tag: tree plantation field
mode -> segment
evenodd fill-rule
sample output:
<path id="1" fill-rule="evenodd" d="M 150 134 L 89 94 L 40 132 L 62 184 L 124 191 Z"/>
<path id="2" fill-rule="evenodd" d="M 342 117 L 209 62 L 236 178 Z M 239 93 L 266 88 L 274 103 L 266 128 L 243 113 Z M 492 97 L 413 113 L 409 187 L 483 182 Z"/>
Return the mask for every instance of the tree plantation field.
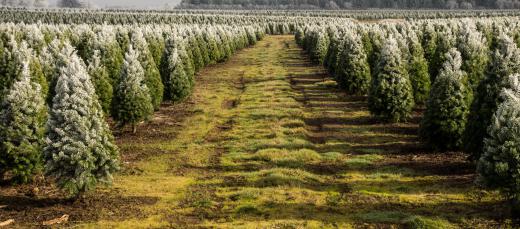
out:
<path id="1" fill-rule="evenodd" d="M 36 9 L 1 8 L 0 13 L 0 211 L 0 228 L 76 227 L 81 228 L 516 228 L 520 218 L 520 26 L 517 11 L 437 11 L 433 10 L 353 11 L 244 11 L 190 10 L 155 11 Z"/>

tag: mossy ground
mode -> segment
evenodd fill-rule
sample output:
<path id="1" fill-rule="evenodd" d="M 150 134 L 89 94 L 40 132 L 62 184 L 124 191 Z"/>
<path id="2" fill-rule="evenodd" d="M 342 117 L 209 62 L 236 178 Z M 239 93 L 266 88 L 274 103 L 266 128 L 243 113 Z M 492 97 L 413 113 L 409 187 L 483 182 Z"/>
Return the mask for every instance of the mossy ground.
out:
<path id="1" fill-rule="evenodd" d="M 479 190 L 474 184 L 474 168 L 460 152 L 442 153 L 429 151 L 418 142 L 417 131 L 421 111 L 415 111 L 412 121 L 402 124 L 385 124 L 371 118 L 368 111 L 365 97 L 346 95 L 336 89 L 334 81 L 325 73 L 323 68 L 310 63 L 304 53 L 295 44 L 292 36 L 268 36 L 254 47 L 243 50 L 224 63 L 209 67 L 200 72 L 193 96 L 182 104 L 166 105 L 156 114 L 154 120 L 140 129 L 137 135 L 125 134 L 118 137 L 124 160 L 122 173 L 116 176 L 113 187 L 101 189 L 91 195 L 106 193 L 123 198 L 151 198 L 157 201 L 137 202 L 138 214 L 131 212 L 124 217 L 114 217 L 113 212 L 126 210 L 103 207 L 95 219 L 75 222 L 78 226 L 96 228 L 102 227 L 139 228 L 159 227 L 280 228 L 387 228 L 398 227 L 421 228 L 487 228 L 507 224 L 508 209 L 497 193 Z"/>

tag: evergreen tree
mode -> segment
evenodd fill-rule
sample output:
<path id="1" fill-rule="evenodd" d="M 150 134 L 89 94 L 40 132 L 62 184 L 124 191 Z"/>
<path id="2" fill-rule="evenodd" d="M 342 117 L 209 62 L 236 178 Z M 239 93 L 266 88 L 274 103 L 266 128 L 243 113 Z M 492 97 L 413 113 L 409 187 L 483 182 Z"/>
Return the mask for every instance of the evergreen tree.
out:
<path id="1" fill-rule="evenodd" d="M 424 52 L 425 57 L 430 64 L 429 65 L 429 72 L 431 75 L 433 71 L 431 68 L 431 63 L 434 58 L 435 52 L 436 49 L 438 36 L 436 31 L 433 25 L 434 24 L 430 22 L 426 22 L 424 25 L 423 29 L 422 40 L 422 45 Z"/>
<path id="2" fill-rule="evenodd" d="M 473 24 L 466 20 L 465 22 L 461 27 L 458 38 L 457 45 L 458 50 L 460 50 L 462 57 L 463 61 L 462 68 L 468 75 L 469 84 L 472 91 L 476 89 L 480 81 L 483 79 L 488 60 L 488 51 L 487 42 L 485 38 L 481 33 L 477 31 Z"/>
<path id="3" fill-rule="evenodd" d="M 116 34 L 111 31 L 108 31 L 108 29 L 104 29 L 97 34 L 97 41 L 98 41 L 95 45 L 96 49 L 100 51 L 100 60 L 102 61 L 102 65 L 106 68 L 109 76 L 110 82 L 114 85 L 118 80 L 124 59 L 124 52 L 120 47 L 116 39 Z"/>
<path id="4" fill-rule="evenodd" d="M 406 120 L 409 117 L 414 104 L 411 84 L 406 70 L 406 66 L 401 56 L 400 50 L 395 39 L 392 37 L 386 39 L 381 49 L 381 53 L 379 55 L 379 62 L 377 66 L 377 72 L 375 76 L 372 80 L 369 96 L 369 109 L 372 115 L 387 121 L 394 122 L 398 122 Z"/>
<path id="5" fill-rule="evenodd" d="M 440 69 L 441 69 L 443 64 L 446 60 L 444 59 L 446 54 L 455 44 L 455 37 L 452 32 L 450 27 L 446 24 L 443 31 L 438 32 L 437 42 L 435 52 L 432 57 L 429 63 L 430 68 L 430 72 L 431 82 L 435 82 L 435 78 L 439 73 Z"/>
<path id="6" fill-rule="evenodd" d="M 366 54 L 361 42 L 361 38 L 355 33 L 351 33 L 345 37 L 343 44 L 342 52 L 340 55 L 339 66 L 339 70 L 337 73 L 337 77 L 340 87 L 346 89 L 347 92 L 351 94 L 358 94 L 362 95 L 367 93 L 370 85 L 371 76 Z"/>
<path id="7" fill-rule="evenodd" d="M 136 30 L 132 35 L 131 41 L 132 45 L 138 53 L 138 58 L 141 65 L 144 70 L 145 75 L 144 79 L 149 91 L 152 102 L 154 109 L 158 109 L 163 99 L 164 87 L 163 83 L 161 81 L 161 77 L 158 69 L 148 48 L 146 41 L 143 36 L 142 32 L 140 30 Z"/>
<path id="8" fill-rule="evenodd" d="M 55 94 L 47 123 L 46 144 L 44 150 L 45 168 L 48 175 L 55 177 L 59 186 L 75 196 L 92 189 L 99 183 L 110 184 L 112 179 L 112 173 L 118 169 L 118 151 L 107 123 L 105 122 L 103 112 L 99 103 L 93 86 L 81 60 L 75 53 L 71 53 L 64 66 L 60 68 L 60 73 L 56 83 Z M 65 50 L 73 49 L 67 43 Z"/>
<path id="9" fill-rule="evenodd" d="M 204 61 L 202 55 L 198 42 L 195 36 L 191 36 L 188 41 L 189 43 L 189 49 L 192 50 L 193 60 L 194 67 L 194 71 L 196 72 L 201 69 L 202 69 L 204 65 Z"/>
<path id="10" fill-rule="evenodd" d="M 478 183 L 490 188 L 496 188 L 500 190 L 506 198 L 510 200 L 512 217 L 517 223 L 520 218 L 520 115 L 520 83 L 519 81 L 520 75 L 515 74 L 510 76 L 507 88 L 503 90 L 501 95 L 502 100 L 493 116 L 487 129 L 487 134 L 483 146 L 483 153 L 478 162 L 477 169 L 479 175 L 477 179 Z"/>
<path id="11" fill-rule="evenodd" d="M 425 103 L 428 98 L 431 84 L 428 69 L 428 64 L 424 56 L 423 49 L 415 33 L 412 31 L 408 38 L 409 47 L 410 53 L 408 64 L 408 70 L 411 83 L 413 90 L 414 100 L 416 104 L 421 104 Z"/>
<path id="12" fill-rule="evenodd" d="M 154 60 L 155 64 L 155 65 L 158 69 L 161 64 L 161 59 L 164 52 L 165 46 L 165 42 L 163 38 L 158 35 L 148 35 L 146 39 L 147 41 L 149 50 Z"/>
<path id="13" fill-rule="evenodd" d="M 113 88 L 107 71 L 101 60 L 99 51 L 95 50 L 87 69 L 90 76 L 93 84 L 100 104 L 105 114 L 110 114 L 110 111 L 113 94 Z"/>
<path id="14" fill-rule="evenodd" d="M 465 72 L 461 71 L 462 61 L 460 53 L 453 47 L 446 55 L 446 60 L 435 81 L 432 87 L 429 99 L 428 100 L 425 114 L 421 124 L 420 134 L 424 141 L 434 148 L 442 150 L 458 150 L 462 145 L 462 138 L 465 128 L 467 115 L 469 111 L 469 106 L 467 102 L 468 90 L 465 83 L 467 77 Z"/>
<path id="15" fill-rule="evenodd" d="M 153 107 L 148 87 L 144 81 L 144 71 L 138 60 L 138 54 L 130 44 L 130 46 L 125 56 L 125 60 L 119 81 L 116 86 L 112 104 L 112 117 L 117 121 L 119 126 L 123 126 L 131 123 L 134 134 L 136 131 L 136 127 L 137 123 L 149 119 L 153 112 Z"/>
<path id="16" fill-rule="evenodd" d="M 44 128 L 46 116 L 46 108 L 44 100 L 41 93 L 41 89 L 40 85 L 31 81 L 28 62 L 26 62 L 22 68 L 22 73 L 20 78 L 13 84 L 1 106 L 0 113 L 0 179 L 6 171 L 12 172 L 13 181 L 23 183 L 30 181 L 32 177 L 41 167 L 41 151 L 43 146 Z"/>
<path id="17" fill-rule="evenodd" d="M 48 86 L 39 61 L 34 55 L 33 51 L 28 47 L 27 43 L 23 42 L 18 46 L 16 42 L 12 36 L 7 47 L 0 58 L 0 92 L 3 91 L 6 93 L 0 93 L 0 102 L 13 83 L 20 78 L 24 64 L 28 62 L 29 71 L 29 75 L 33 82 L 40 84 L 42 96 L 46 96 L 48 90 Z"/>
<path id="18" fill-rule="evenodd" d="M 485 78 L 479 83 L 472 105 L 464 138 L 464 147 L 465 151 L 471 154 L 474 161 L 479 159 L 483 149 L 483 140 L 486 136 L 486 128 L 490 124 L 492 116 L 495 112 L 500 99 L 498 95 L 503 88 L 506 87 L 506 77 L 512 74 L 520 72 L 520 50 L 509 36 L 502 34 L 497 40 L 497 48 L 492 55 L 485 74 Z"/>
<path id="19" fill-rule="evenodd" d="M 193 77 L 191 77 L 185 72 L 184 66 L 176 49 L 172 51 L 172 52 L 168 58 L 169 63 L 168 68 L 169 73 L 164 80 L 166 87 L 165 93 L 166 91 L 165 97 L 170 100 L 176 102 L 181 100 L 187 97 L 191 92 L 194 84 Z"/>

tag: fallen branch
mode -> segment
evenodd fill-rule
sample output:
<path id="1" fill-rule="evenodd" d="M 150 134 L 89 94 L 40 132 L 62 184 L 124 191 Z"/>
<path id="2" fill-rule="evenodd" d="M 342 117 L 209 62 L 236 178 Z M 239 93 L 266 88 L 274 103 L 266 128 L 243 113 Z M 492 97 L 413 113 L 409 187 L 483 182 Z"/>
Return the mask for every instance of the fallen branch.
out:
<path id="1" fill-rule="evenodd" d="M 69 218 L 69 215 L 68 214 L 64 214 L 62 217 L 58 218 L 43 222 L 42 224 L 46 226 L 57 224 L 59 224 L 67 222 Z"/>
<path id="2" fill-rule="evenodd" d="M 15 222 L 14 219 L 10 219 L 2 222 L 0 222 L 0 227 L 8 226 L 9 225 L 14 223 Z"/>

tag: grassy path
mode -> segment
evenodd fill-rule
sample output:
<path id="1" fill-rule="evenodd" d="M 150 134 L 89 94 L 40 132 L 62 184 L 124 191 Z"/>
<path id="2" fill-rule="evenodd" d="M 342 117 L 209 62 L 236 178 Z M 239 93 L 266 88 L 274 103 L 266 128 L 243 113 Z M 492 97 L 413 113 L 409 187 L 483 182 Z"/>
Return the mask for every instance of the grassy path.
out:
<path id="1" fill-rule="evenodd" d="M 141 129 L 136 136 L 119 136 L 118 143 L 122 148 L 125 170 L 115 179 L 115 187 L 99 191 L 132 203 L 119 206 L 117 211 L 105 206 L 95 222 L 86 226 L 153 227 L 242 227 L 246 228 L 357 227 L 390 227 L 405 224 L 425 224 L 443 227 L 489 227 L 501 222 L 507 211 L 495 194 L 477 190 L 473 185 L 474 169 L 460 153 L 446 153 L 426 152 L 416 138 L 419 114 L 408 124 L 382 124 L 370 118 L 364 98 L 347 96 L 335 89 L 335 84 L 320 67 L 312 65 L 290 36 L 269 36 L 254 47 L 241 51 L 227 62 L 203 70 L 200 74 L 194 94 L 187 103 L 163 107 L 152 122 Z"/>

